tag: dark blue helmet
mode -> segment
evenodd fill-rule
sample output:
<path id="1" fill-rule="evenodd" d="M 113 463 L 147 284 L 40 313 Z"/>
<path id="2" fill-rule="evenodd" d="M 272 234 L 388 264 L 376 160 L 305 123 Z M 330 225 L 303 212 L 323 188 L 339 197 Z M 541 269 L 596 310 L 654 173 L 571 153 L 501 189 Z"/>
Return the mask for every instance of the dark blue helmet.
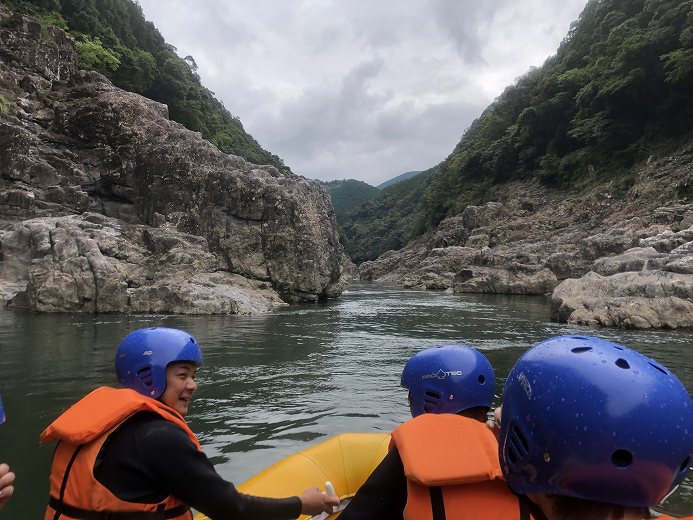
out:
<path id="1" fill-rule="evenodd" d="M 187 332 L 177 329 L 158 327 L 151 327 L 137 330 L 127 335 L 120 344 L 116 354 L 115 364 L 117 376 L 120 384 L 143 395 L 156 399 L 164 392 L 166 385 L 166 368 L 171 362 L 184 361 L 192 362 L 198 365 L 202 365 L 202 355 L 197 341 Z"/>
<path id="2" fill-rule="evenodd" d="M 414 355 L 406 364 L 402 373 L 401 386 L 409 390 L 410 396 L 410 409 L 413 417 L 426 413 L 457 413 L 473 407 L 490 407 L 494 398 L 495 380 L 493 369 L 486 357 L 471 347 L 460 345 L 442 345 L 428 348 Z"/>
<path id="3" fill-rule="evenodd" d="M 644 507 L 659 504 L 684 478 L 689 468 L 693 451 L 693 403 L 682 383 L 667 369 L 655 361 L 625 346 L 595 337 L 563 336 L 540 342 L 521 357 L 510 372 L 504 388 L 499 453 L 503 473 L 511 489 L 518 494 L 541 493 L 561 495 L 633 507 Z"/>

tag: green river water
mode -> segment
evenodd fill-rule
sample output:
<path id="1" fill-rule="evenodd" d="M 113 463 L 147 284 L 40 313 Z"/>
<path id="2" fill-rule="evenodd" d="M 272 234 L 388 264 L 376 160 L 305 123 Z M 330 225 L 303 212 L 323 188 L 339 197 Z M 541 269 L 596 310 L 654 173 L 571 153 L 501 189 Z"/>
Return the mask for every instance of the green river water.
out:
<path id="1" fill-rule="evenodd" d="M 455 295 L 360 283 L 351 285 L 340 298 L 323 304 L 290 306 L 263 317 L 220 316 L 102 315 L 43 315 L 21 312 L 0 311 L 0 389 L 9 421 L 0 428 L 0 461 L 8 462 L 17 474 L 15 498 L 0 512 L 1 518 L 41 519 L 47 498 L 49 465 L 53 447 L 38 445 L 39 433 L 64 409 L 98 385 L 115 385 L 113 362 L 115 349 L 124 335 L 137 328 L 158 325 L 183 328 L 196 336 L 202 346 L 205 364 L 198 373 L 199 389 L 192 404 L 188 420 L 223 477 L 238 483 L 287 455 L 343 431 L 389 431 L 409 417 L 405 392 L 398 386 L 402 367 L 411 354 L 426 346 L 445 343 L 466 343 L 481 349 L 495 367 L 499 389 L 516 358 L 533 343 L 551 336 L 570 333 L 593 334 L 631 345 L 672 369 L 692 392 L 693 388 L 693 331 L 628 331 L 577 327 L 549 322 L 548 302 L 545 298 L 495 295 Z M 693 482 L 690 477 L 661 509 L 674 515 L 693 514 Z"/>

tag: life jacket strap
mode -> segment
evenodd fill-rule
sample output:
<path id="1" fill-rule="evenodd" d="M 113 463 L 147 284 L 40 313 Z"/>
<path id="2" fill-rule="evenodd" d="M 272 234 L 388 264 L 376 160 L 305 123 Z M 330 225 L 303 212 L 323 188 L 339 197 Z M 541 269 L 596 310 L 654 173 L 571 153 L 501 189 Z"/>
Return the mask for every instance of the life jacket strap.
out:
<path id="1" fill-rule="evenodd" d="M 520 517 L 521 520 L 548 520 L 541 509 L 535 504 L 525 495 L 519 495 Z"/>
<path id="2" fill-rule="evenodd" d="M 429 487 L 429 492 L 431 503 L 433 520 L 446 520 L 446 516 L 445 509 L 442 487 L 437 486 Z"/>
<path id="3" fill-rule="evenodd" d="M 169 509 L 162 509 L 151 512 L 119 512 L 97 511 L 91 511 L 78 508 L 68 505 L 56 498 L 51 496 L 49 500 L 49 506 L 55 510 L 58 516 L 61 515 L 80 520 L 168 520 L 182 515 L 189 511 L 190 507 L 186 505 L 182 505 Z"/>

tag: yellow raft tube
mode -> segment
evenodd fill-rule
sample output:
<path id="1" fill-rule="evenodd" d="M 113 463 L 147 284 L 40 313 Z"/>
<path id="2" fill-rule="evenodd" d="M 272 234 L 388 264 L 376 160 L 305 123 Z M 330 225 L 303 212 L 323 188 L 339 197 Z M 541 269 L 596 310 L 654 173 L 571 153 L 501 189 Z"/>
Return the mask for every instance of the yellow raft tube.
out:
<path id="1" fill-rule="evenodd" d="M 285 458 L 264 470 L 237 487 L 240 492 L 253 495 L 278 498 L 298 495 L 306 488 L 316 486 L 323 489 L 326 481 L 331 482 L 339 498 L 343 501 L 352 497 L 387 453 L 391 435 L 383 433 L 343 433 Z M 200 520 L 208 518 L 198 512 L 194 520 Z M 340 514 L 335 512 L 329 519 L 337 518 Z M 309 519 L 308 515 L 302 515 L 300 519 Z"/>

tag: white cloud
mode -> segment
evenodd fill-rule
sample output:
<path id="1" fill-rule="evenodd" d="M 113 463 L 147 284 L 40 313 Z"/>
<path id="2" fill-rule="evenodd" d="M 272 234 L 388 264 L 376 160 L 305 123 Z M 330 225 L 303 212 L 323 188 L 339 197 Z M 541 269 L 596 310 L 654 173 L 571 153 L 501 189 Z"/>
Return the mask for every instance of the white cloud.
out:
<path id="1" fill-rule="evenodd" d="M 502 90 L 532 66 L 538 66 L 553 53 L 584 5 L 586 0 L 490 0 L 482 2 L 475 0 L 292 0 L 237 0 L 232 2 L 220 0 L 138 0 L 144 12 L 181 56 L 193 55 L 203 81 L 265 149 L 280 156 L 297 174 L 320 179 L 358 178 L 374 185 L 406 171 L 430 168 L 447 157 L 467 127 Z"/>

